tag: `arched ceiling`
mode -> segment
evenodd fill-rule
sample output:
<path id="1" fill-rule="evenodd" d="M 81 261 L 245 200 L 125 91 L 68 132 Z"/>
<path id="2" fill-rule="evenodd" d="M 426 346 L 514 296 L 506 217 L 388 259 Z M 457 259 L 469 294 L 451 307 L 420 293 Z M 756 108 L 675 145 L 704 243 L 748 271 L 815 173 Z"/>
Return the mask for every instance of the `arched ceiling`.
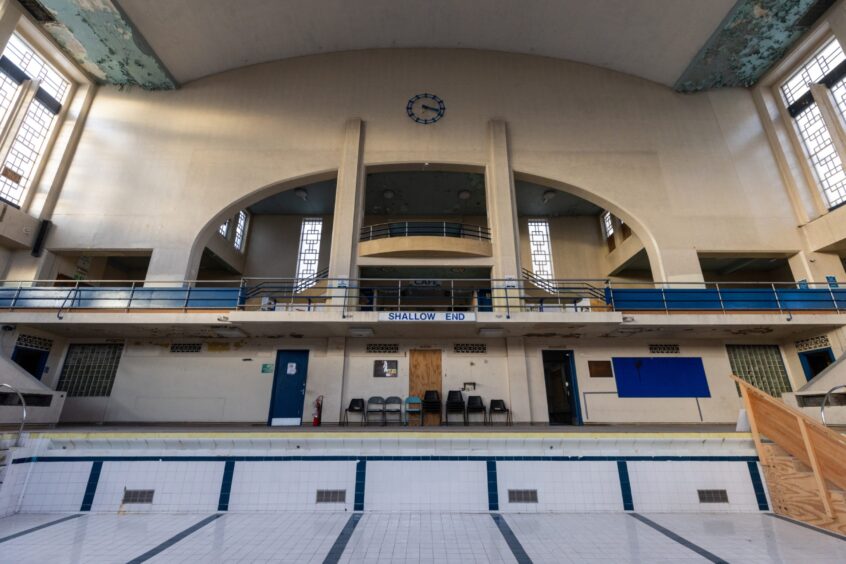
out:
<path id="1" fill-rule="evenodd" d="M 98 81 L 114 84 L 137 84 L 150 89 L 165 89 L 209 75 L 257 63 L 307 55 L 374 48 L 467 48 L 539 55 L 580 62 L 634 75 L 685 91 L 753 84 L 835 0 L 288 0 L 18 0 L 41 24 L 47 32 Z M 439 55 L 433 52 L 432 67 L 437 68 Z"/>

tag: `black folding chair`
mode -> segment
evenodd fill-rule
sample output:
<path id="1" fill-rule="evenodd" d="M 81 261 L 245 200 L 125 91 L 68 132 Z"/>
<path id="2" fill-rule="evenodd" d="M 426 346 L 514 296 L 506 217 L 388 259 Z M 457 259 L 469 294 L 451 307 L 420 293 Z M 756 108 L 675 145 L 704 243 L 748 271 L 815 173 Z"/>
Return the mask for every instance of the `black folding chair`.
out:
<path id="1" fill-rule="evenodd" d="M 423 418 L 425 421 L 425 413 L 437 413 L 440 425 L 443 421 L 443 417 L 440 396 L 439 392 L 436 390 L 428 390 L 424 393 L 424 397 L 422 402 Z"/>
<path id="2" fill-rule="evenodd" d="M 483 416 L 483 423 L 485 426 L 488 422 L 487 411 L 482 399 L 481 396 L 469 396 L 466 409 L 467 413 L 467 422 L 470 423 L 470 415 L 474 413 L 481 413 Z"/>
<path id="3" fill-rule="evenodd" d="M 364 416 L 365 404 L 363 398 L 352 398 L 349 405 L 346 409 L 345 408 L 342 424 L 347 426 L 349 423 L 349 418 L 348 420 L 349 413 L 355 413 L 359 414 L 361 418 L 360 423 L 362 426 L 364 423 Z"/>
<path id="4" fill-rule="evenodd" d="M 385 399 L 380 396 L 373 396 L 368 399 L 365 414 L 365 424 L 369 425 L 371 413 L 378 414 L 379 416 L 380 424 L 385 425 Z"/>
<path id="5" fill-rule="evenodd" d="M 397 423 L 402 424 L 403 420 L 402 413 L 402 402 L 403 404 L 402 398 L 395 396 L 386 397 L 384 411 L 384 417 L 385 423 L 387 425 L 389 416 L 396 416 L 397 420 Z"/>
<path id="6" fill-rule="evenodd" d="M 513 425 L 512 416 L 510 411 L 505 404 L 504 400 L 498 399 L 493 399 L 490 403 L 489 417 L 488 418 L 490 424 L 493 425 L 493 414 L 505 414 L 506 420 L 506 425 Z"/>
<path id="7" fill-rule="evenodd" d="M 455 390 L 450 392 L 449 390 L 446 405 L 446 424 L 449 425 L 449 413 L 461 413 L 464 425 L 467 426 L 467 418 L 466 405 L 461 391 Z"/>

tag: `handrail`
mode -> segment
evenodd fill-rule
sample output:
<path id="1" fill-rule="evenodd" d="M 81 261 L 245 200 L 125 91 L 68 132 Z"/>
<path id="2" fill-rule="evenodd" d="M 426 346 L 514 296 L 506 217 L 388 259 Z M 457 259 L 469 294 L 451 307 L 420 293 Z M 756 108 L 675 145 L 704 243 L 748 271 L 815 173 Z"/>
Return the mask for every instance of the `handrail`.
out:
<path id="1" fill-rule="evenodd" d="M 811 469 L 822 509 L 827 519 L 836 519 L 836 509 L 831 502 L 828 481 L 842 489 L 846 489 L 846 438 L 797 409 L 788 405 L 753 386 L 732 373 L 732 378 L 740 389 L 757 452 L 760 460 L 766 471 L 773 467 L 769 445 L 765 446 L 760 437 L 765 437 Z M 767 476 L 771 497 L 779 495 L 772 484 Z M 783 508 L 784 504 L 774 503 L 776 511 Z"/>
<path id="2" fill-rule="evenodd" d="M 828 391 L 825 395 L 820 408 L 820 417 L 823 425 L 827 426 L 825 415 L 825 408 L 830 396 L 835 390 L 842 389 L 846 389 L 846 385 L 838 385 L 828 390 Z"/>
<path id="3" fill-rule="evenodd" d="M 19 447 L 22 446 L 22 436 L 24 429 L 27 416 L 26 403 L 23 395 L 17 389 L 6 383 L 0 383 L 0 388 L 7 388 L 13 392 L 17 394 L 21 402 L 22 408 L 22 416 L 20 425 L 18 431 L 18 436 L 15 442 L 15 446 Z"/>
<path id="4" fill-rule="evenodd" d="M 472 224 L 466 224 L 458 222 L 415 220 L 375 224 L 361 227 L 359 241 L 364 242 L 378 239 L 396 237 L 425 236 L 463 238 L 482 240 L 490 240 L 491 232 L 488 227 Z"/>

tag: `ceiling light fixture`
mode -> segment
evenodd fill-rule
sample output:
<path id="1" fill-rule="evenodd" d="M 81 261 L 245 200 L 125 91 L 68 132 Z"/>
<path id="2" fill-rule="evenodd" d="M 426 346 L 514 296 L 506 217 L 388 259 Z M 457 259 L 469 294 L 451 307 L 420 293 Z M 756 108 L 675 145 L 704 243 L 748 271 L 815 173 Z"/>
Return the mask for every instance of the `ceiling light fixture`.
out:
<path id="1" fill-rule="evenodd" d="M 395 195 L 394 191 L 388 189 L 383 191 L 383 198 L 388 199 L 388 200 L 393 199 Z"/>
<path id="2" fill-rule="evenodd" d="M 542 199 L 544 204 L 548 204 L 556 195 L 556 192 L 553 190 L 548 190 L 543 193 Z"/>
<path id="3" fill-rule="evenodd" d="M 459 200 L 466 200 L 470 199 L 472 193 L 468 190 L 463 190 L 458 193 Z"/>
<path id="4" fill-rule="evenodd" d="M 302 188 L 298 188 L 294 190 L 294 192 L 295 196 L 304 201 L 308 201 L 308 192 L 306 189 Z"/>

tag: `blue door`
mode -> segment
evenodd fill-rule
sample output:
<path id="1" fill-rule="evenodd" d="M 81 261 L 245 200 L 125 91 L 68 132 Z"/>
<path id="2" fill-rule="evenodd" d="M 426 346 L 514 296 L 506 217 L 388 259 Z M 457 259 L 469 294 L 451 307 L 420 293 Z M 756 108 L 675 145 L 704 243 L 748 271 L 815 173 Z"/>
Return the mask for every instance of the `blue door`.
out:
<path id="1" fill-rule="evenodd" d="M 308 358 L 309 350 L 280 350 L 277 354 L 268 420 L 268 425 L 274 426 L 287 425 L 300 425 L 302 420 L 307 377 Z"/>

